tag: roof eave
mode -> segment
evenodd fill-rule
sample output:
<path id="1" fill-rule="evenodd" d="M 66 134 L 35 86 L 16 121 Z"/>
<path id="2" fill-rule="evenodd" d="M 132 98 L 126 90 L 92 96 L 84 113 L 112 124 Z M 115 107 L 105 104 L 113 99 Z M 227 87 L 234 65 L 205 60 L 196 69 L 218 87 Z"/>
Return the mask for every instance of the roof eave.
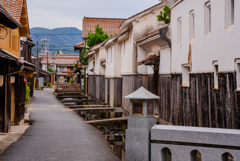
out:
<path id="1" fill-rule="evenodd" d="M 131 27 L 132 22 L 143 17 L 147 14 L 149 14 L 153 12 L 153 11 L 163 7 L 164 5 L 164 3 L 160 2 L 162 3 L 159 3 L 143 11 L 138 13 L 132 17 L 130 17 L 130 18 L 126 20 L 121 22 L 119 28 L 122 29 L 126 28 L 127 27 Z"/>
<path id="2" fill-rule="evenodd" d="M 5 25 L 4 23 L 4 19 L 1 18 L 0 21 L 0 23 L 8 27 L 12 29 L 17 29 L 15 28 L 20 27 L 21 29 L 22 25 L 12 16 L 11 15 L 4 7 L 4 5 L 3 7 L 0 3 L 0 12 L 5 18 L 5 20 L 10 20 L 9 21 L 11 22 L 7 22 L 5 21 Z"/>
<path id="3" fill-rule="evenodd" d="M 165 4 L 166 5 L 171 9 L 173 8 L 183 1 L 184 0 L 162 0 Z"/>

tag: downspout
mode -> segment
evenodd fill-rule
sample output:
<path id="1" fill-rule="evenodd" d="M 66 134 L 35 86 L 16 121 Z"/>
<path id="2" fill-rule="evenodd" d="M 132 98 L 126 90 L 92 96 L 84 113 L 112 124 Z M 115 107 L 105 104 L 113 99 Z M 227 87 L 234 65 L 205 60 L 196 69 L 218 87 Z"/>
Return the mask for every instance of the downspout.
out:
<path id="1" fill-rule="evenodd" d="M 166 41 L 170 49 L 170 74 L 172 70 L 172 51 L 171 44 L 171 40 L 166 37 L 166 33 L 168 30 L 168 28 L 166 27 L 159 30 L 159 32 L 160 38 L 165 41 Z"/>
<path id="2" fill-rule="evenodd" d="M 24 67 L 24 65 L 22 65 L 22 68 L 21 66 L 20 71 L 17 71 L 12 73 L 8 73 L 5 77 L 5 110 L 4 114 L 5 112 L 4 117 L 4 132 L 6 132 L 7 128 L 7 119 L 6 121 L 7 117 L 7 94 L 8 94 L 7 90 L 8 90 L 7 86 L 7 82 L 8 76 L 9 76 L 22 72 L 22 71 Z"/>

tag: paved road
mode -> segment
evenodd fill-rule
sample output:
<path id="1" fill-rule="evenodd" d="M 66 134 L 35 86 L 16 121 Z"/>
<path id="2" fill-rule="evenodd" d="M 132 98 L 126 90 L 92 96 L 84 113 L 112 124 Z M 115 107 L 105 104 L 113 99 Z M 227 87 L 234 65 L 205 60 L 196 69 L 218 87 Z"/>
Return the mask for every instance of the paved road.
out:
<path id="1" fill-rule="evenodd" d="M 113 153 L 111 149 L 107 144 L 107 142 L 95 128 L 90 125 L 84 123 L 84 120 L 76 114 L 71 111 L 63 106 L 55 97 L 50 90 L 45 91 L 35 91 L 35 96 L 32 100 L 32 108 L 29 110 L 31 114 L 30 119 L 34 121 L 32 125 L 19 140 L 11 145 L 6 150 L 0 158 L 4 161 L 46 161 L 50 160 L 65 161 L 112 161 L 119 160 Z"/>

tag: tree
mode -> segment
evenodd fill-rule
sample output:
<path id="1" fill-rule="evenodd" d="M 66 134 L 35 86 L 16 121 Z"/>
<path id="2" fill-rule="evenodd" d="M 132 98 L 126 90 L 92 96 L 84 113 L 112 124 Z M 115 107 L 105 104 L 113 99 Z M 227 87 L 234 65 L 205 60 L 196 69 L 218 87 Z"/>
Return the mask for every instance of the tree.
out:
<path id="1" fill-rule="evenodd" d="M 81 64 L 84 65 L 88 65 L 88 57 L 84 58 L 84 54 L 87 52 L 87 48 L 85 46 L 84 48 L 80 55 Z"/>
<path id="2" fill-rule="evenodd" d="M 105 40 L 109 38 L 108 34 L 104 32 L 100 26 L 99 25 L 99 24 L 96 26 L 95 33 L 89 32 L 87 38 L 87 47 L 83 49 L 83 50 L 80 55 L 80 59 L 82 64 L 84 65 L 88 65 L 88 57 L 84 58 L 84 54 L 93 46 L 105 41 Z"/>
<path id="3" fill-rule="evenodd" d="M 105 41 L 105 40 L 109 38 L 108 34 L 104 33 L 104 32 L 101 27 L 100 29 L 99 23 L 96 27 L 95 32 L 96 33 L 92 33 L 91 30 L 89 34 L 88 32 L 87 41 L 87 47 L 84 48 L 80 55 L 81 64 L 84 65 L 88 65 L 88 57 L 84 58 L 84 56 L 91 47 Z M 84 87 L 85 85 L 86 73 L 86 69 L 84 69 L 83 78 L 84 76 Z"/>
<path id="4" fill-rule="evenodd" d="M 162 12 L 161 10 L 159 15 L 157 15 L 158 21 L 164 21 L 166 25 L 167 24 L 170 23 L 171 17 L 171 9 L 165 5 Z"/>
<path id="5" fill-rule="evenodd" d="M 88 32 L 87 41 L 87 46 L 90 48 L 93 46 L 98 44 L 104 41 L 109 38 L 108 34 L 104 33 L 105 32 L 101 29 L 103 28 L 100 28 L 99 24 L 96 26 L 95 33 L 92 33 L 91 30 L 89 34 Z"/>
<path id="6" fill-rule="evenodd" d="M 54 72 L 52 68 L 50 67 L 48 67 L 48 71 L 52 73 Z"/>

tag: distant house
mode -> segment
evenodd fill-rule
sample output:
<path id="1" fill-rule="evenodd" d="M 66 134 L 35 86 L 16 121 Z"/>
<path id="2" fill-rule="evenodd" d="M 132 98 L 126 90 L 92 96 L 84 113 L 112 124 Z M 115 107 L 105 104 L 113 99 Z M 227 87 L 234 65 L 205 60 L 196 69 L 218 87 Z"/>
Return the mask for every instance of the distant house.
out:
<path id="1" fill-rule="evenodd" d="M 119 28 L 119 24 L 126 19 L 112 18 L 104 18 L 88 17 L 84 17 L 83 22 L 82 32 L 82 36 L 83 40 L 86 40 L 89 32 L 92 31 L 90 32 L 94 33 L 97 25 L 99 24 L 99 25 L 103 30 L 103 31 L 109 35 L 109 38 L 112 35 L 118 34 L 122 32 L 123 31 Z"/>
<path id="2" fill-rule="evenodd" d="M 77 58 L 71 58 L 71 55 L 69 59 L 68 57 L 62 58 L 57 58 L 56 61 L 56 79 L 57 83 L 61 84 L 65 84 L 65 83 L 69 82 L 70 78 L 71 78 L 74 71 L 74 64 L 76 64 L 78 60 L 78 56 Z"/>
<path id="3" fill-rule="evenodd" d="M 50 84 L 54 85 L 54 73 L 49 72 L 48 70 L 42 69 L 42 58 L 39 57 L 39 58 L 38 62 L 37 62 L 37 58 L 36 56 L 32 56 L 32 61 L 35 66 L 37 66 L 37 63 L 38 63 L 39 67 L 38 76 L 38 84 L 39 85 L 35 84 L 35 87 L 38 88 L 42 86 L 46 86 L 47 83 L 52 83 Z M 36 76 L 37 72 L 35 69 L 35 74 Z"/>
<path id="4" fill-rule="evenodd" d="M 86 48 L 87 46 L 87 37 L 90 32 L 94 33 L 97 25 L 99 24 L 99 25 L 103 30 L 106 33 L 110 36 L 114 36 L 117 34 L 121 33 L 122 31 L 119 27 L 120 23 L 126 19 L 112 18 L 104 18 L 88 17 L 84 17 L 83 21 L 82 34 L 83 41 L 76 44 L 75 43 L 74 49 L 75 51 L 78 50 L 80 55 L 85 46 Z M 91 72 L 90 66 L 87 66 L 80 65 L 81 67 L 82 68 L 78 70 L 82 73 L 85 71 L 83 69 L 86 67 L 90 74 Z M 87 86 L 85 89 L 87 90 Z M 93 60 L 92 58 L 91 60 Z M 79 62 L 81 62 L 80 60 Z M 93 64 L 93 61 L 92 62 Z M 86 82 L 85 83 L 86 85 Z"/>
<path id="5" fill-rule="evenodd" d="M 111 35 L 113 36 L 122 32 L 121 28 L 120 30 L 119 27 L 120 23 L 126 19 L 112 18 L 104 18 L 88 17 L 84 17 L 83 22 L 82 31 L 82 35 L 83 41 L 78 43 L 74 46 L 74 50 L 79 50 L 81 54 L 81 52 L 84 47 L 86 47 L 87 43 L 87 37 L 90 32 L 94 33 L 97 25 L 99 24 L 99 25 L 103 30 L 104 32 L 108 34 L 109 38 Z"/>
<path id="6" fill-rule="evenodd" d="M 52 55 L 51 52 L 47 51 L 46 53 L 48 53 L 48 56 L 43 54 L 45 52 L 41 52 L 39 57 L 41 58 L 41 69 L 47 71 L 48 71 L 47 66 L 53 69 L 53 70 L 56 74 L 55 75 L 55 81 L 58 83 L 63 84 L 68 82 L 72 76 L 75 67 L 74 64 L 77 64 L 79 60 L 79 55 L 73 54 L 60 54 Z"/>

